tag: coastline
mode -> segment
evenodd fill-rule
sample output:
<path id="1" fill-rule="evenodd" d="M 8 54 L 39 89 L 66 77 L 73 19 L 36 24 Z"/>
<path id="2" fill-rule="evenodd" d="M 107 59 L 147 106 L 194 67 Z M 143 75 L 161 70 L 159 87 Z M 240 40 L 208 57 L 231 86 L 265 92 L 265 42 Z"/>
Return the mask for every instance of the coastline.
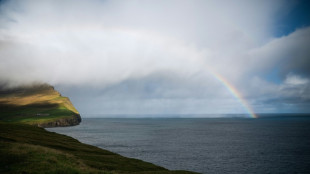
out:
<path id="1" fill-rule="evenodd" d="M 63 96 L 50 85 L 46 84 L 36 84 L 38 85 L 16 87 L 8 89 L 4 88 L 0 88 L 0 173 L 114 173 L 181 173 L 194 173 L 185 171 L 171 171 L 162 167 L 141 160 L 125 157 L 115 153 L 97 147 L 82 143 L 71 137 L 47 131 L 45 128 L 74 126 L 80 124 L 82 120 L 80 114 L 73 105 L 68 97 Z"/>
<path id="2" fill-rule="evenodd" d="M 127 119 L 121 118 L 84 118 L 82 123 L 78 126 L 62 128 L 53 128 L 48 130 L 73 137 L 84 143 L 89 144 L 117 153 L 126 157 L 134 158 L 149 162 L 166 168 L 170 170 L 186 170 L 204 173 L 223 173 L 227 172 L 236 173 L 306 173 L 309 169 L 307 163 L 309 160 L 309 149 L 307 145 L 310 135 L 309 131 L 310 115 L 306 116 L 298 116 L 298 114 L 290 117 L 269 117 L 256 119 L 240 118 L 198 118 L 162 118 L 158 119 L 148 118 Z M 266 141 L 270 141 L 274 143 L 266 144 Z M 265 163 L 265 161 L 270 161 L 270 163 Z"/>
<path id="3" fill-rule="evenodd" d="M 82 143 L 71 137 L 48 131 L 43 128 L 24 124 L 0 122 L 0 173 L 44 173 L 48 172 L 55 173 L 151 173 L 168 173 L 189 174 L 195 172 L 183 171 L 171 171 L 162 167 L 141 160 L 124 157 L 118 154 L 90 145 Z"/>
<path id="4" fill-rule="evenodd" d="M 75 114 L 70 117 L 66 118 L 61 118 L 54 121 L 39 123 L 33 125 L 35 125 L 39 127 L 46 128 L 58 127 L 62 127 L 75 126 L 80 124 L 82 120 L 80 114 Z"/>

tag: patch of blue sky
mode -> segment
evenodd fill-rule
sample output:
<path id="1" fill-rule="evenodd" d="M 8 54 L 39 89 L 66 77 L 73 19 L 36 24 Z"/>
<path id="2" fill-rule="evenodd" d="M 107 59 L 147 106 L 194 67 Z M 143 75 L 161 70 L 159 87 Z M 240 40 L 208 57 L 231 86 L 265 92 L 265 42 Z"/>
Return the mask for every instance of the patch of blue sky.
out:
<path id="1" fill-rule="evenodd" d="M 297 1 L 293 1 L 292 8 L 290 10 L 289 9 L 285 15 L 282 14 L 280 18 L 276 21 L 274 31 L 274 36 L 276 37 L 280 37 L 288 35 L 293 32 L 297 29 L 306 27 L 310 26 L 310 1 L 308 0 L 295 0 Z M 288 3 L 291 3 L 292 1 L 288 1 Z"/>
<path id="2" fill-rule="evenodd" d="M 269 82 L 271 82 L 275 84 L 280 84 L 284 81 L 283 80 L 280 75 L 280 68 L 276 66 L 277 67 L 272 68 L 270 71 L 266 72 L 265 72 L 260 76 L 264 79 Z"/>

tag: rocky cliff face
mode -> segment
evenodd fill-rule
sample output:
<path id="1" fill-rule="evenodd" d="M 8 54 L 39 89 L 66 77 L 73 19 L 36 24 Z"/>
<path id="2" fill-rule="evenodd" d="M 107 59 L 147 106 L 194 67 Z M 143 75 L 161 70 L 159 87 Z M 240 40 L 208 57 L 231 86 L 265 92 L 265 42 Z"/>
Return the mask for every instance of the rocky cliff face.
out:
<path id="1" fill-rule="evenodd" d="M 56 127 L 60 127 L 73 126 L 77 125 L 81 122 L 81 118 L 79 114 L 76 114 L 71 117 L 67 118 L 61 118 L 57 120 L 49 122 L 39 123 L 36 125 L 39 127 L 47 128 Z"/>

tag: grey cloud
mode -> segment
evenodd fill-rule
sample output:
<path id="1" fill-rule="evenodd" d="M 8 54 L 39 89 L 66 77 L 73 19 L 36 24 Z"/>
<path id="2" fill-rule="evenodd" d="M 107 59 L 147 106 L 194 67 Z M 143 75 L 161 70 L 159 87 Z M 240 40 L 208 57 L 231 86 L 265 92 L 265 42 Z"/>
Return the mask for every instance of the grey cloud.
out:
<path id="1" fill-rule="evenodd" d="M 186 79 L 175 74 L 165 73 L 161 73 L 157 74 L 153 74 L 146 77 L 135 79 L 129 79 L 109 86 L 104 88 L 99 88 L 88 86 L 75 86 L 59 85 L 55 88 L 71 96 L 73 103 L 80 108 L 80 113 L 119 114 L 127 113 L 134 114 L 144 113 L 149 114 L 185 114 L 224 113 L 229 112 L 238 113 L 242 113 L 246 110 L 231 95 L 223 85 L 216 81 L 216 79 L 211 80 L 212 84 L 204 84 L 200 82 L 198 86 L 197 80 L 201 80 L 194 77 Z M 218 103 L 224 104 L 220 106 Z"/>
<path id="2" fill-rule="evenodd" d="M 256 75 L 272 70 L 275 66 L 279 66 L 284 79 L 291 71 L 308 78 L 309 28 L 298 30 L 288 36 L 280 38 L 272 38 L 274 17 L 289 8 L 284 1 L 220 1 L 99 1 L 36 1 L 26 0 L 24 1 L 7 1 L 1 5 L 0 26 L 0 82 L 5 82 L 12 86 L 35 82 L 46 82 L 56 86 L 73 100 L 83 112 L 99 112 L 103 110 L 107 113 L 161 113 L 191 113 L 245 112 L 241 105 L 219 80 L 210 73 L 211 69 L 222 76 L 240 91 L 254 104 L 259 91 L 265 97 L 279 89 L 279 85 L 267 85 L 262 88 L 254 85 Z M 278 94 L 280 98 L 286 96 L 284 92 Z M 292 91 L 292 97 L 298 93 Z M 287 92 L 295 90 L 282 89 Z M 303 95 L 309 95 L 305 91 Z"/>
<path id="3" fill-rule="evenodd" d="M 3 27 L 0 31 L 1 42 L 5 44 L 12 43 L 17 45 L 1 49 L 1 60 L 11 62 L 22 62 L 16 65 L 2 66 L 1 79 L 8 79 L 16 83 L 37 80 L 54 84 L 61 83 L 77 84 L 90 83 L 103 86 L 113 83 L 117 83 L 128 78 L 142 77 L 158 71 L 171 71 L 185 75 L 191 75 L 210 67 L 232 79 L 238 78 L 244 71 L 240 64 L 244 60 L 239 58 L 240 53 L 261 44 L 269 38 L 271 31 L 269 24 L 273 22 L 270 17 L 275 11 L 279 10 L 279 1 L 250 2 L 246 1 L 227 2 L 209 1 L 85 1 L 65 1 L 61 3 L 54 1 L 42 1 L 38 2 L 30 1 L 9 1 L 5 6 L 5 18 L 8 16 L 17 22 L 4 22 Z M 12 70 L 18 70 L 24 73 L 17 73 Z M 258 24 L 261 28 L 256 30 Z M 252 15 L 247 15 L 250 11 Z"/>
<path id="4" fill-rule="evenodd" d="M 259 90 L 255 90 L 255 102 L 253 103 L 257 108 L 262 107 L 268 108 L 273 112 L 277 111 L 278 112 L 310 112 L 310 78 L 306 78 L 299 76 L 295 74 L 288 74 L 285 78 L 284 82 L 280 84 L 275 84 L 267 82 L 262 79 L 257 79 L 251 84 L 259 87 Z M 268 109 L 260 108 L 261 112 L 268 112 Z"/>
<path id="5" fill-rule="evenodd" d="M 278 68 L 279 70 L 279 76 L 283 79 L 290 73 L 299 73 L 302 75 L 309 77 L 309 73 L 310 61 L 309 57 L 310 53 L 310 27 L 299 29 L 287 36 L 282 37 L 274 39 L 265 45 L 257 49 L 249 50 L 249 56 L 251 60 L 251 64 L 248 68 L 253 68 L 253 72 L 262 72 L 264 71 L 268 73 L 271 69 Z"/>

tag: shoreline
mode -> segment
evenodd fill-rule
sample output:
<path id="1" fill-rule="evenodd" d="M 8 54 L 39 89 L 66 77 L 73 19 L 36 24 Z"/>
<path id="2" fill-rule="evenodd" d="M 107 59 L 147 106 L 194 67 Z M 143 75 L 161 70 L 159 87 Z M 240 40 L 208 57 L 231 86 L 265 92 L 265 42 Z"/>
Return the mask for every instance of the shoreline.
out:
<path id="1" fill-rule="evenodd" d="M 105 172 L 110 173 L 163 173 L 190 174 L 196 172 L 182 171 L 172 171 L 145 161 L 132 158 L 128 158 L 101 148 L 83 143 L 69 136 L 48 131 L 43 128 L 22 124 L 0 122 L 0 173 L 35 173 L 45 171 L 57 173 L 100 173 Z"/>

